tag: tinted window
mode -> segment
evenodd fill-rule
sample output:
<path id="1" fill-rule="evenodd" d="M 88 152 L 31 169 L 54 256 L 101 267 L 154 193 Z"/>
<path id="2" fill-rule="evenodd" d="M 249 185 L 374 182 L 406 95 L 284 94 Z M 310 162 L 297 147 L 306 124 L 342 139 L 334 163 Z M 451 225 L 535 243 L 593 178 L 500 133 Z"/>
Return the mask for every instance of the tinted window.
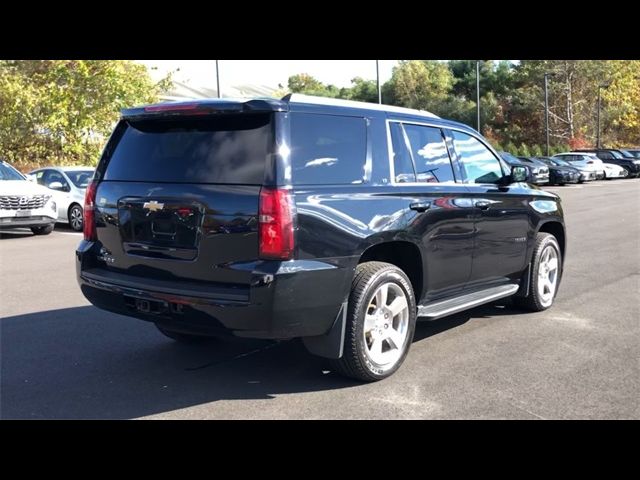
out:
<path id="1" fill-rule="evenodd" d="M 610 152 L 600 152 L 596 155 L 601 159 L 612 159 L 616 157 Z"/>
<path id="2" fill-rule="evenodd" d="M 392 142 L 392 151 L 394 166 L 395 183 L 416 182 L 416 177 L 410 152 L 407 146 L 402 128 L 402 127 L 399 123 L 390 123 L 391 136 Z"/>
<path id="3" fill-rule="evenodd" d="M 86 188 L 90 182 L 92 178 L 93 174 L 93 170 L 67 170 L 65 172 L 75 186 L 79 188 Z"/>
<path id="4" fill-rule="evenodd" d="M 455 181 L 454 176 L 448 152 L 441 130 L 438 128 L 414 125 L 408 124 L 404 124 L 404 128 L 410 143 L 413 159 L 415 165 L 416 177 L 418 182 L 440 182 Z"/>
<path id="5" fill-rule="evenodd" d="M 125 121 L 124 128 L 117 139 L 117 143 L 110 158 L 103 179 L 108 180 L 158 182 L 197 183 L 262 184 L 264 177 L 266 159 L 272 148 L 271 116 L 267 114 L 250 115 L 232 115 L 213 118 L 199 118 L 187 117 L 176 119 Z"/>
<path id="6" fill-rule="evenodd" d="M 478 140 L 468 134 L 453 130 L 454 147 L 460 159 L 461 166 L 465 176 L 465 181 L 469 183 L 494 183 L 503 176 L 503 173 L 499 161 L 491 152 L 491 151 Z"/>
<path id="7" fill-rule="evenodd" d="M 41 184 L 47 187 L 51 184 L 55 182 L 59 182 L 64 187 L 68 187 L 68 183 L 62 174 L 57 171 L 53 170 L 46 170 L 42 178 L 42 182 Z M 39 181 L 40 184 L 40 180 Z"/>
<path id="8" fill-rule="evenodd" d="M 0 162 L 0 180 L 24 180 L 24 178 L 19 172 L 9 165 L 4 163 Z"/>
<path id="9" fill-rule="evenodd" d="M 359 183 L 363 181 L 366 156 L 366 124 L 364 118 L 294 113 L 291 116 L 291 151 L 292 179 L 294 184 L 348 184 Z"/>

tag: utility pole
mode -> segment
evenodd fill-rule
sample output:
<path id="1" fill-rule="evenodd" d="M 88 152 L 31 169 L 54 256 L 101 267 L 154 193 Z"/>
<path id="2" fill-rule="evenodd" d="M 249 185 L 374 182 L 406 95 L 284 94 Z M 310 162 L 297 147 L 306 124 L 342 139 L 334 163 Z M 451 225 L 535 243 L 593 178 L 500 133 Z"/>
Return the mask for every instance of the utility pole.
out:
<path id="1" fill-rule="evenodd" d="M 216 66 L 216 72 L 217 90 L 218 98 L 221 98 L 220 84 L 219 75 L 219 61 L 217 60 L 215 60 Z"/>
<path id="2" fill-rule="evenodd" d="M 544 75 L 544 84 L 545 106 L 545 121 L 546 143 L 546 148 L 545 155 L 549 157 L 550 147 L 550 143 L 549 120 L 549 115 L 548 92 L 548 77 L 552 74 L 546 73 Z"/>
<path id="3" fill-rule="evenodd" d="M 598 87 L 597 113 L 597 135 L 596 148 L 601 149 L 601 123 L 600 119 L 601 105 L 601 90 L 608 88 L 610 84 L 599 84 Z"/>
<path id="4" fill-rule="evenodd" d="M 476 61 L 476 85 L 477 107 L 477 130 L 480 134 L 481 132 L 480 121 L 480 76 L 479 78 L 480 72 L 480 61 Z"/>
<path id="5" fill-rule="evenodd" d="M 380 80 L 379 71 L 379 60 L 376 60 L 376 71 L 377 81 L 378 99 L 378 103 L 382 105 L 381 90 Z"/>

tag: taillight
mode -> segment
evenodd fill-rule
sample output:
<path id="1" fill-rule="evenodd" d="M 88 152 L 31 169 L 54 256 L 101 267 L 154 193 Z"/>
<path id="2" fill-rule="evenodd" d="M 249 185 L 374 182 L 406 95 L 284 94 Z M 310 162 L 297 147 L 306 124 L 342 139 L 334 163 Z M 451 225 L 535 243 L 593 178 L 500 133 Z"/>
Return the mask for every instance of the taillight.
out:
<path id="1" fill-rule="evenodd" d="M 293 200 L 289 191 L 284 189 L 262 188 L 260 192 L 259 217 L 259 254 L 261 258 L 285 260 L 292 258 L 294 247 L 294 221 Z"/>
<path id="2" fill-rule="evenodd" d="M 97 240 L 95 217 L 95 202 L 96 198 L 97 182 L 91 182 L 86 189 L 84 205 L 83 232 L 85 241 L 93 241 Z"/>

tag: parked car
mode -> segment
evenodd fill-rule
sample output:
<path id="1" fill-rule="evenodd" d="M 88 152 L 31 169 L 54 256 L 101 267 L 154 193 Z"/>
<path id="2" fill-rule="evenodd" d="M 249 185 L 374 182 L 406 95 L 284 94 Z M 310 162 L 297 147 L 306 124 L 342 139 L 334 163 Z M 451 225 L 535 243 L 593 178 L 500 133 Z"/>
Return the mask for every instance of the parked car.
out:
<path id="1" fill-rule="evenodd" d="M 93 177 L 94 169 L 90 167 L 48 167 L 35 170 L 29 173 L 35 180 L 39 184 L 48 188 L 55 199 L 58 206 L 57 218 L 57 222 L 64 223 L 68 223 L 73 230 L 78 231 L 83 231 L 83 207 L 85 192 L 88 185 Z"/>
<path id="2" fill-rule="evenodd" d="M 557 154 L 552 157 L 563 160 L 575 167 L 589 173 L 589 177 L 585 180 L 599 180 L 604 178 L 605 172 L 603 161 L 591 153 L 583 152 L 566 152 Z"/>
<path id="3" fill-rule="evenodd" d="M 524 166 L 527 170 L 526 182 L 537 185 L 548 184 L 549 182 L 549 176 L 548 167 L 528 164 L 524 162 L 519 158 L 514 156 L 507 152 L 499 152 L 502 159 L 510 166 Z"/>
<path id="4" fill-rule="evenodd" d="M 564 185 L 568 183 L 580 183 L 584 181 L 582 172 L 576 168 L 569 165 L 562 165 L 558 160 L 554 160 L 548 157 L 533 157 L 530 159 L 546 164 L 549 169 L 549 183 L 555 185 Z"/>
<path id="5" fill-rule="evenodd" d="M 54 228 L 57 205 L 48 190 L 38 185 L 28 181 L 24 175 L 5 161 L 0 159 L 0 228 L 30 228 L 35 235 L 46 235 L 51 233 Z"/>
<path id="6" fill-rule="evenodd" d="M 626 149 L 623 150 L 627 152 L 634 158 L 640 160 L 640 148 L 628 148 Z"/>
<path id="7" fill-rule="evenodd" d="M 580 149 L 579 152 L 591 153 L 598 157 L 598 158 L 604 162 L 618 165 L 627 169 L 629 177 L 636 177 L 640 175 L 640 159 L 635 158 L 632 153 L 619 149 Z"/>
<path id="8" fill-rule="evenodd" d="M 560 197 L 524 183 L 526 172 L 521 165 L 509 167 L 480 134 L 467 126 L 417 110 L 293 94 L 281 100 L 263 99 L 244 100 L 216 99 L 155 105 L 124 110 L 106 147 L 86 196 L 84 237 L 76 251 L 77 278 L 84 296 L 99 308 L 153 322 L 165 336 L 185 342 L 222 334 L 268 339 L 302 338 L 309 352 L 333 359 L 334 370 L 363 381 L 381 380 L 398 369 L 410 349 L 417 317 L 432 320 L 505 297 L 536 312 L 552 306 L 562 275 L 566 236 Z"/>
<path id="9" fill-rule="evenodd" d="M 626 178 L 629 174 L 627 169 L 621 166 L 614 164 L 603 162 L 603 164 L 605 171 L 604 179 L 610 180 L 617 178 Z"/>
<path id="10" fill-rule="evenodd" d="M 541 161 L 534 157 L 529 157 L 519 156 L 518 159 L 525 165 L 529 166 L 535 172 L 544 179 L 546 179 L 546 182 L 543 181 L 542 184 L 553 184 L 549 165 Z"/>

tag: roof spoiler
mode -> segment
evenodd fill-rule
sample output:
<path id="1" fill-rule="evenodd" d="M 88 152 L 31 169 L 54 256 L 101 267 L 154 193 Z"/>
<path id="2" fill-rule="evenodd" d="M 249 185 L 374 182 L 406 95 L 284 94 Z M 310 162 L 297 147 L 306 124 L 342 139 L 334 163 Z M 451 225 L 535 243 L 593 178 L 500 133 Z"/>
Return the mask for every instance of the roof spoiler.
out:
<path id="1" fill-rule="evenodd" d="M 120 110 L 122 118 L 150 117 L 167 116 L 190 116 L 224 114 L 233 113 L 256 113 L 288 110 L 288 105 L 278 100 L 265 98 L 258 98 L 254 99 L 211 99 L 193 100 L 177 102 L 168 102 Z"/>

